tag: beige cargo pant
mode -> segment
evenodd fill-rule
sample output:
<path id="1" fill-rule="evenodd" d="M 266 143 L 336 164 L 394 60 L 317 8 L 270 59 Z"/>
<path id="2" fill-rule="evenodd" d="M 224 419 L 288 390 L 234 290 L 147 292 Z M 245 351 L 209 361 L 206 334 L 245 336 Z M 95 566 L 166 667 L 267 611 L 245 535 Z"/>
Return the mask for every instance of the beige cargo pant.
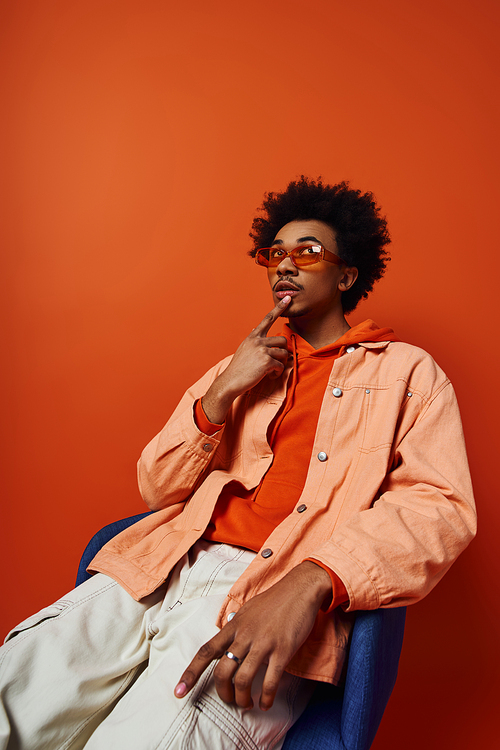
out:
<path id="1" fill-rule="evenodd" d="M 254 557 L 255 553 L 235 547 L 200 541 L 176 566 L 166 585 L 138 603 L 110 578 L 99 573 L 49 607 L 23 622 L 9 634 L 0 652 L 0 750 L 163 750 L 234 750 L 276 750 L 282 746 L 286 732 L 308 703 L 313 683 L 285 673 L 272 710 L 244 710 L 220 701 L 211 678 L 215 664 L 208 668 L 191 693 L 184 699 L 176 699 L 172 690 L 199 647 L 216 634 L 215 620 L 226 594 Z M 252 698 L 257 707 L 264 669 L 255 681 Z"/>

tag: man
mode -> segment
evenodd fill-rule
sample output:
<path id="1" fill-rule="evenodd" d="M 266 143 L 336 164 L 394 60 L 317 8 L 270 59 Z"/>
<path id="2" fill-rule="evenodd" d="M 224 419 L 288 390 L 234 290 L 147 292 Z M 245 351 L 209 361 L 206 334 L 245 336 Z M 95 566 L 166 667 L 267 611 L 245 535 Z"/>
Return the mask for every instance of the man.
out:
<path id="1" fill-rule="evenodd" d="M 91 570 L 99 573 L 66 597 L 14 629 L 0 655 L 5 712 L 0 721 L 0 748 L 156 748 L 239 747 L 280 748 L 286 732 L 305 706 L 315 681 L 340 681 L 355 610 L 406 605 L 419 600 L 435 585 L 475 533 L 475 513 L 457 404 L 449 380 L 425 352 L 399 341 L 392 330 L 367 321 L 351 329 L 345 318 L 384 272 L 389 236 L 372 195 L 350 189 L 345 183 L 331 186 L 301 178 L 280 194 L 269 194 L 253 227 L 254 257 L 267 271 L 275 306 L 236 350 L 187 391 L 165 428 L 145 449 L 139 463 L 139 487 L 153 514 L 109 542 L 93 560 Z M 267 335 L 279 317 L 289 318 L 278 335 Z"/>

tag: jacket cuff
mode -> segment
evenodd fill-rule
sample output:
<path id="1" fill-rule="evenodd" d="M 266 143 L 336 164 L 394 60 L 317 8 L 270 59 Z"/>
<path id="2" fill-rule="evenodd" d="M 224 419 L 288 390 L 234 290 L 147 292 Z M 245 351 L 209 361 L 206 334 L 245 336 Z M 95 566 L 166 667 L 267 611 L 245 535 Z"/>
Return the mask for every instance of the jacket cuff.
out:
<path id="1" fill-rule="evenodd" d="M 331 600 L 326 599 L 320 609 L 327 614 L 331 612 L 340 605 L 348 603 L 349 599 L 347 590 L 343 582 L 335 572 L 334 572 L 323 563 L 313 558 L 305 558 L 305 561 L 309 561 L 324 569 L 330 576 L 332 587 L 332 595 Z"/>
<path id="2" fill-rule="evenodd" d="M 194 415 L 195 424 L 200 431 L 208 436 L 212 436 L 222 428 L 224 424 L 218 424 L 210 422 L 205 414 L 201 403 L 201 399 L 199 399 L 195 402 Z"/>
<path id="3" fill-rule="evenodd" d="M 328 568 L 338 571 L 337 575 L 341 575 L 348 594 L 348 604 L 344 605 L 343 609 L 348 612 L 352 611 L 378 609 L 381 605 L 381 596 L 371 576 L 346 552 L 330 539 L 315 553 L 311 560 L 317 563 L 322 563 Z"/>

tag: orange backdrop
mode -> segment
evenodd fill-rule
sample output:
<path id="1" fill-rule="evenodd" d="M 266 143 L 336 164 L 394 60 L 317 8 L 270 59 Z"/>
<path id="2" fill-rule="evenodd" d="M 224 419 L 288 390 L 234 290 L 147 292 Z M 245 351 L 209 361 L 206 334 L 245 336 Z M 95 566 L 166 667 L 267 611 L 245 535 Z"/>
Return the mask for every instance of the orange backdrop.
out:
<path id="1" fill-rule="evenodd" d="M 368 317 L 395 328 L 401 337 L 429 350 L 454 381 L 461 405 L 480 515 L 480 535 L 433 594 L 410 610 L 399 680 L 374 747 L 382 749 L 452 748 L 493 747 L 497 722 L 492 677 L 498 673 L 498 512 L 496 471 L 499 422 L 497 325 L 499 260 L 497 219 L 500 197 L 496 143 L 500 125 L 497 98 L 499 4 L 491 0 L 367 1 L 303 0 L 185 0 L 5 0 L 0 7 L 2 79 L 2 304 L 5 309 L 2 379 L 3 409 L 2 632 L 73 585 L 77 561 L 89 537 L 106 522 L 145 510 L 135 484 L 135 462 L 143 446 L 162 426 L 186 386 L 233 349 L 272 305 L 263 273 L 246 256 L 250 222 L 265 190 L 280 190 L 300 172 L 374 191 L 389 217 L 394 256 L 386 279 L 350 319 L 354 324 Z"/>

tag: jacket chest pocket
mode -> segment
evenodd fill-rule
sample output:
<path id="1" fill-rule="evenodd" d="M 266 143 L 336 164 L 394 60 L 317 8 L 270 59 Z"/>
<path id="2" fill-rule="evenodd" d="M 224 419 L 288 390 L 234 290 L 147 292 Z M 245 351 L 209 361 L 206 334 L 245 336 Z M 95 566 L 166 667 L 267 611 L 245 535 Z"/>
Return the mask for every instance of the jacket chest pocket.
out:
<path id="1" fill-rule="evenodd" d="M 366 385 L 347 389 L 331 388 L 331 394 L 336 401 L 330 404 L 330 415 L 333 421 L 332 425 L 335 442 L 343 448 L 349 446 L 352 451 L 357 449 L 363 452 L 377 450 L 383 447 L 392 445 L 401 405 L 400 399 L 394 397 L 390 388 L 373 387 Z"/>
<path id="2" fill-rule="evenodd" d="M 364 423 L 362 437 L 359 443 L 360 451 L 367 452 L 393 446 L 404 406 L 400 393 L 389 387 L 385 388 L 367 386 L 362 390 Z"/>

